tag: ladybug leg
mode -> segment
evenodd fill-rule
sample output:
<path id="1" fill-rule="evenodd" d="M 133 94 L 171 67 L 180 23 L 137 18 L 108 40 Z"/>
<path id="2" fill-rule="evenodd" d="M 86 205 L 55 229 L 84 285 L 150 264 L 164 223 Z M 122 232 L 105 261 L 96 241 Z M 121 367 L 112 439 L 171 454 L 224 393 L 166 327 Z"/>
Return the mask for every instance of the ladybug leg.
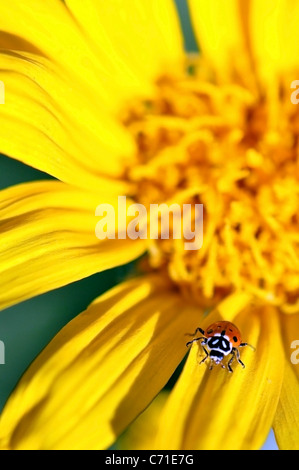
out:
<path id="1" fill-rule="evenodd" d="M 206 360 L 209 356 L 209 354 L 205 347 L 204 347 L 202 343 L 202 347 L 206 355 L 199 363 L 200 364 L 201 364 L 206 361 Z"/>
<path id="2" fill-rule="evenodd" d="M 185 335 L 190 336 L 194 336 L 198 333 L 202 333 L 200 334 L 204 335 L 204 330 L 202 328 L 198 327 L 193 334 L 188 333 Z"/>
<path id="3" fill-rule="evenodd" d="M 232 355 L 227 365 L 227 367 L 229 371 L 229 372 L 233 373 L 233 368 L 232 370 L 231 365 L 233 361 L 236 357 L 235 353 L 236 351 L 235 347 L 234 349 L 233 347 L 232 350 L 231 355 Z"/>
<path id="4" fill-rule="evenodd" d="M 194 342 L 201 340 L 203 340 L 203 343 L 201 344 L 206 344 L 207 340 L 206 337 L 200 337 L 193 339 L 193 340 L 186 343 L 186 345 L 187 347 Z"/>
<path id="5" fill-rule="evenodd" d="M 232 348 L 235 349 L 236 356 L 237 362 L 238 360 L 239 364 L 241 364 L 243 368 L 245 368 L 245 364 L 241 361 L 240 357 L 240 353 L 238 349 L 236 348 Z"/>

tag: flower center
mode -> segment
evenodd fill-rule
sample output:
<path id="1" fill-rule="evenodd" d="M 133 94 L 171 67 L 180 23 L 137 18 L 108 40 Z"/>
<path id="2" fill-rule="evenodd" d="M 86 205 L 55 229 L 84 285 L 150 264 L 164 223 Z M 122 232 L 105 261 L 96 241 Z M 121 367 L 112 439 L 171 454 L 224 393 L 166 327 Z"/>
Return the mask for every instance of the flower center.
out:
<path id="1" fill-rule="evenodd" d="M 204 79 L 196 71 L 191 75 L 187 73 L 176 79 L 164 78 L 158 82 L 156 97 L 147 100 L 135 102 L 127 108 L 123 122 L 134 137 L 138 150 L 138 165 L 127 170 L 127 176 L 135 186 L 135 199 L 147 207 L 153 203 L 203 204 L 204 210 L 203 230 L 204 234 L 202 249 L 188 252 L 180 240 L 151 240 L 149 262 L 152 267 L 166 270 L 172 280 L 202 303 L 213 305 L 230 293 L 236 290 L 244 290 L 265 301 L 281 307 L 284 312 L 299 312 L 298 298 L 299 290 L 298 224 L 299 194 L 298 180 L 299 174 L 299 107 L 290 102 L 291 89 L 281 86 L 277 98 L 252 92 L 237 84 L 219 86 Z"/>

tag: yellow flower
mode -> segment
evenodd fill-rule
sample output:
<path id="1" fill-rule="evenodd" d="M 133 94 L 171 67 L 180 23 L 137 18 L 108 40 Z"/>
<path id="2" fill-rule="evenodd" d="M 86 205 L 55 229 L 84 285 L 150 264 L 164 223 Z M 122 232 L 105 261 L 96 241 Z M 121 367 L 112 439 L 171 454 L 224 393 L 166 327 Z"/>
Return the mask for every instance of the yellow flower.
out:
<path id="1" fill-rule="evenodd" d="M 143 275 L 130 280 L 104 294 L 59 333 L 26 372 L 3 411 L 0 422 L 0 442 L 4 449 L 105 449 L 144 410 L 164 386 L 186 353 L 186 333 L 220 319 L 235 321 L 245 340 L 257 347 L 255 353 L 249 349 L 241 352 L 245 371 L 237 363 L 233 375 L 218 367 L 212 371 L 199 363 L 200 346 L 193 345 L 183 371 L 163 408 L 155 448 L 167 449 L 259 449 L 273 424 L 280 449 L 299 449 L 299 366 L 291 362 L 292 344 L 299 339 L 298 166 L 299 111 L 290 101 L 291 83 L 298 73 L 299 5 L 291 0 L 218 1 L 190 0 L 192 18 L 203 55 L 199 58 L 186 58 L 178 18 L 172 0 L 111 0 L 107 1 L 82 0 L 0 0 L 0 78 L 5 84 L 5 105 L 0 106 L 0 152 L 45 172 L 61 180 L 24 184 L 0 192 L 1 247 L 1 281 L 0 304 L 2 308 L 98 272 L 126 263 L 146 253 Z M 184 251 L 182 240 L 98 240 L 95 236 L 95 208 L 102 202 L 116 206 L 119 194 L 146 205 L 163 202 L 200 203 L 204 204 L 204 244 L 199 251 Z"/>
<path id="2" fill-rule="evenodd" d="M 155 444 L 161 413 L 169 395 L 164 389 L 155 398 L 143 413 L 140 414 L 137 418 L 119 438 L 116 444 L 116 450 L 126 450 L 130 449 L 139 450 L 152 450 Z"/>

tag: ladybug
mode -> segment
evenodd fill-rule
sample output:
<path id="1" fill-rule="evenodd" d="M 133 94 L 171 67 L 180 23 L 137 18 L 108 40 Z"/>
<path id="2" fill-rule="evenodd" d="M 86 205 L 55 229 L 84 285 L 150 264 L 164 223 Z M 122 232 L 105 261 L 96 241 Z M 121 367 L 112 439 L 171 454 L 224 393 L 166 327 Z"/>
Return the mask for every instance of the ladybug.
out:
<path id="1" fill-rule="evenodd" d="M 227 365 L 228 371 L 232 373 L 233 371 L 231 364 L 235 358 L 245 369 L 245 364 L 241 361 L 239 349 L 241 347 L 249 346 L 254 350 L 256 349 L 248 343 L 242 343 L 241 334 L 238 328 L 233 323 L 226 321 L 217 321 L 209 326 L 205 331 L 200 327 L 195 330 L 194 334 L 187 334 L 190 336 L 195 336 L 198 332 L 203 335 L 190 341 L 186 345 L 187 347 L 193 343 L 199 340 L 206 355 L 199 364 L 205 362 L 209 357 L 211 361 L 210 369 L 213 369 L 213 363 L 217 364 L 215 365 L 221 364 L 222 368 L 226 366 L 222 363 L 224 356 L 231 355 L 231 357 Z"/>

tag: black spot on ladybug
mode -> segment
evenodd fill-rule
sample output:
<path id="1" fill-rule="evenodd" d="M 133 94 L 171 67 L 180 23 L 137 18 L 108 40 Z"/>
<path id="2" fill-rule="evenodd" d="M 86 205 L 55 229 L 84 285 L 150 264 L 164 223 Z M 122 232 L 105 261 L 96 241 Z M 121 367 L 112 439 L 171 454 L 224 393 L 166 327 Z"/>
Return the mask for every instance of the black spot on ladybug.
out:
<path id="1" fill-rule="evenodd" d="M 235 342 L 237 342 L 237 337 L 235 335 L 233 338 L 234 343 Z"/>
<path id="2" fill-rule="evenodd" d="M 232 332 L 233 331 L 230 327 L 229 330 L 230 331 Z"/>
<path id="3" fill-rule="evenodd" d="M 213 333 L 213 329 L 211 329 L 207 331 L 207 334 L 209 334 Z"/>

